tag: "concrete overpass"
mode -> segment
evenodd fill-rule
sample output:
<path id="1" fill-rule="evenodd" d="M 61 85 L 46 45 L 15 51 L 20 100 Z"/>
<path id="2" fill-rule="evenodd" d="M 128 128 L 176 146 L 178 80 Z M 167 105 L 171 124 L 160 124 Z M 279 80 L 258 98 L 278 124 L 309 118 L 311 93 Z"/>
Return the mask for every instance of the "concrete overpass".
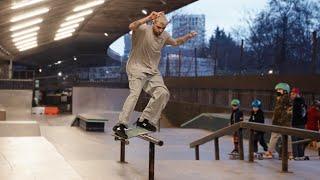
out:
<path id="1" fill-rule="evenodd" d="M 152 11 L 164 11 L 168 13 L 195 1 L 196 0 L 179 0 L 175 1 L 161 0 L 99 0 L 95 1 L 77 0 L 57 0 L 53 1 L 47 0 L 42 0 L 28 1 L 36 3 L 28 5 L 27 1 L 20 1 L 2 0 L 0 4 L 0 60 L 9 60 L 36 65 L 52 64 L 59 59 L 66 59 L 80 54 L 105 54 L 109 45 L 117 39 L 129 31 L 128 26 L 129 23 L 144 16 L 141 10 L 146 10 L 148 13 Z M 19 51 L 14 38 L 21 37 L 16 35 L 20 31 L 35 28 L 32 32 L 25 33 L 26 36 L 36 32 L 35 38 L 38 46 L 27 50 Z M 76 28 L 71 37 L 59 40 L 55 40 L 56 35 L 63 23 L 69 22 L 74 20 L 79 22 L 70 24 L 80 24 Z M 30 22 L 35 24 L 22 28 L 16 27 Z M 109 36 L 104 36 L 106 32 Z"/>

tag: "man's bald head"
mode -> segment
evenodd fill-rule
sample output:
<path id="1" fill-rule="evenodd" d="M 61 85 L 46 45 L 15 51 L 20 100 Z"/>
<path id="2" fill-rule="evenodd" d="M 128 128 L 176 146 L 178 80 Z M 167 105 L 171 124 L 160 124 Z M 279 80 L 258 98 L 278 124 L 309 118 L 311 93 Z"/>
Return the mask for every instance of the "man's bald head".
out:
<path id="1" fill-rule="evenodd" d="M 156 36 L 160 36 L 166 27 L 169 22 L 168 21 L 165 15 L 163 15 L 165 14 L 161 12 L 161 14 L 160 12 L 154 20 L 153 23 L 153 32 Z"/>
<path id="2" fill-rule="evenodd" d="M 155 23 L 160 24 L 163 26 L 167 26 L 167 25 L 169 22 L 164 14 L 162 14 L 154 20 Z"/>

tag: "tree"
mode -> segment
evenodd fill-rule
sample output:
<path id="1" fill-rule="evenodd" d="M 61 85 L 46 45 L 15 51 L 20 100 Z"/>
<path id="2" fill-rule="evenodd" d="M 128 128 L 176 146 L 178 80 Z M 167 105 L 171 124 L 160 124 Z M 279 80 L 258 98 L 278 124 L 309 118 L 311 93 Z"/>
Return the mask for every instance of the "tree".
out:
<path id="1" fill-rule="evenodd" d="M 225 71 L 231 71 L 238 70 L 239 66 L 239 61 L 236 59 L 239 59 L 239 55 L 240 51 L 238 46 L 236 44 L 232 38 L 230 34 L 227 35 L 224 30 L 217 27 L 214 32 L 214 34 L 210 37 L 208 50 L 209 50 L 210 57 L 217 63 L 217 69 Z"/>
<path id="2" fill-rule="evenodd" d="M 251 54 L 257 61 L 257 69 L 262 70 L 271 66 L 275 68 L 280 72 L 284 72 L 290 65 L 290 71 L 295 65 L 300 68 L 302 64 L 310 63 L 311 59 L 311 33 L 320 26 L 319 14 L 318 10 L 320 2 L 318 1 L 302 0 L 270 0 L 267 8 L 259 13 L 252 21 L 248 21 L 250 34 L 246 40 L 248 44 L 248 54 Z"/>

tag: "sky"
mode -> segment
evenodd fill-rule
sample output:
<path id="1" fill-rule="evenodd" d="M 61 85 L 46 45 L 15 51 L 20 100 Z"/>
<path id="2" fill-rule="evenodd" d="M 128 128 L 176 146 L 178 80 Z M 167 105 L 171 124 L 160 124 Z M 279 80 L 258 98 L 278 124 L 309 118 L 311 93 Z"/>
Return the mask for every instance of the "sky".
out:
<path id="1" fill-rule="evenodd" d="M 232 33 L 236 29 L 240 27 L 245 28 L 246 24 L 245 20 L 249 14 L 255 14 L 264 8 L 267 4 L 267 0 L 200 0 L 179 9 L 172 13 L 168 14 L 169 18 L 173 14 L 204 14 L 206 17 L 206 39 L 208 40 L 213 33 L 217 26 L 223 29 L 228 33 Z M 122 36 L 110 46 L 110 47 L 121 55 L 123 55 L 124 44 Z M 170 31 L 170 25 L 166 30 Z"/>

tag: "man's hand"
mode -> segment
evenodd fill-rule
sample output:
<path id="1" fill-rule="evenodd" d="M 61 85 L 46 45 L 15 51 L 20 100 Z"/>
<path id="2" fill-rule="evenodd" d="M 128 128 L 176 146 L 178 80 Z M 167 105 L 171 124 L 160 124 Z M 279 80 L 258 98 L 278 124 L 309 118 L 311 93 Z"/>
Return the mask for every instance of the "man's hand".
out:
<path id="1" fill-rule="evenodd" d="M 135 30 L 141 25 L 149 21 L 157 19 L 158 17 L 164 14 L 164 12 L 163 11 L 159 12 L 156 12 L 154 11 L 152 12 L 147 16 L 143 18 L 133 22 L 129 25 L 129 29 L 133 31 Z"/>
<path id="2" fill-rule="evenodd" d="M 166 44 L 174 46 L 176 46 L 180 45 L 193 38 L 197 35 L 197 32 L 193 31 L 189 32 L 191 33 L 186 34 L 183 36 L 176 39 L 173 39 L 171 38 L 167 40 Z"/>
<path id="3" fill-rule="evenodd" d="M 163 11 L 159 12 L 152 11 L 149 15 L 148 18 L 150 20 L 154 20 L 161 16 L 162 15 L 164 15 L 164 12 Z"/>

